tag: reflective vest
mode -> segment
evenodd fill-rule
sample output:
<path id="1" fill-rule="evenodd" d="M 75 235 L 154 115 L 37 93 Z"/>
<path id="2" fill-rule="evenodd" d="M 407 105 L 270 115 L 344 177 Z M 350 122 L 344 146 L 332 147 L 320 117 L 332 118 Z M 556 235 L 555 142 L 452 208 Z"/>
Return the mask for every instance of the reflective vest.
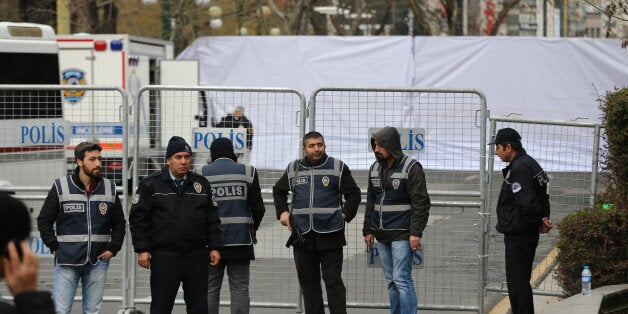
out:
<path id="1" fill-rule="evenodd" d="M 254 167 L 235 162 L 227 158 L 218 158 L 210 164 L 203 166 L 202 173 L 210 183 L 212 193 L 218 205 L 218 209 L 223 240 L 225 246 L 232 246 L 249 245 L 253 244 L 253 218 L 248 203 L 248 198 L 249 190 L 253 182 L 255 171 Z"/>
<path id="2" fill-rule="evenodd" d="M 97 256 L 101 254 L 106 250 L 111 239 L 111 216 L 115 205 L 116 187 L 113 181 L 103 178 L 92 192 L 90 196 L 73 182 L 69 174 L 67 177 L 56 179 L 55 184 L 59 200 L 60 210 L 56 220 L 57 238 L 59 245 L 56 257 L 58 264 L 76 266 L 88 263 L 95 265 L 99 262 Z"/>
<path id="3" fill-rule="evenodd" d="M 389 178 L 384 180 L 382 174 L 382 168 L 380 163 L 376 162 L 371 166 L 370 173 L 370 179 L 374 194 L 374 211 L 371 217 L 371 227 L 376 230 L 409 230 L 411 219 L 411 202 L 407 188 L 408 182 L 408 173 L 410 168 L 418 162 L 407 156 L 404 157 L 396 168 L 394 173 Z"/>
<path id="4" fill-rule="evenodd" d="M 344 227 L 341 205 L 342 196 L 340 192 L 340 180 L 344 164 L 343 162 L 329 156 L 324 163 L 318 166 L 310 167 L 305 167 L 298 160 L 290 163 L 287 169 L 290 189 L 293 193 L 293 203 L 292 216 L 296 225 L 303 234 L 307 233 L 311 230 L 320 233 L 328 233 L 340 230 Z"/>

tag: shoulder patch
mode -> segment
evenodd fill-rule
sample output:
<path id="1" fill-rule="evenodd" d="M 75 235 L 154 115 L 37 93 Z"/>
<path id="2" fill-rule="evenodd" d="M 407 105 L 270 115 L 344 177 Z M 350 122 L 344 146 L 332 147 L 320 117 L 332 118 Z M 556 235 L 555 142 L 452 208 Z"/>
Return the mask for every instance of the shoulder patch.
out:
<path id="1" fill-rule="evenodd" d="M 515 193 L 519 192 L 522 188 L 521 184 L 518 182 L 513 182 L 511 186 L 513 194 L 514 193 Z"/>

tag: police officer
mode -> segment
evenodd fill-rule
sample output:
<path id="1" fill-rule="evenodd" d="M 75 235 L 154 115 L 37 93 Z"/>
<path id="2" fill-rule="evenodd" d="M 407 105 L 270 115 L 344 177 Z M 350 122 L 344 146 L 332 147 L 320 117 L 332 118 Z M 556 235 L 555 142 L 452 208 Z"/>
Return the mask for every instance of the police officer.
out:
<path id="1" fill-rule="evenodd" d="M 497 213 L 498 219 L 496 227 L 497 231 L 504 234 L 507 286 L 511 306 L 514 314 L 529 313 L 534 313 L 532 288 L 529 282 L 531 277 L 532 266 L 539 239 L 539 233 L 547 233 L 554 225 L 549 218 L 550 212 L 549 196 L 547 190 L 548 177 L 536 160 L 529 156 L 523 148 L 521 142 L 521 137 L 517 131 L 511 128 L 505 128 L 498 131 L 494 141 L 488 144 L 495 145 L 494 154 L 500 157 L 501 161 L 510 163 L 502 171 L 504 177 L 497 205 Z"/>
<path id="2" fill-rule="evenodd" d="M 299 281 L 303 294 L 306 313 L 325 313 L 320 282 L 321 274 L 326 286 L 328 304 L 331 313 L 346 313 L 346 289 L 341 277 L 343 258 L 343 247 L 346 243 L 344 232 L 345 221 L 349 222 L 355 217 L 361 198 L 361 192 L 354 180 L 348 167 L 340 160 L 326 155 L 323 136 L 317 132 L 308 132 L 303 139 L 303 148 L 304 158 L 291 162 L 282 176 L 273 188 L 273 195 L 277 217 L 284 226 L 297 229 L 303 235 L 305 242 L 293 246 L 296 266 Z M 293 191 L 293 210 L 289 211 L 287 200 L 288 192 Z M 342 195 L 345 199 L 345 205 L 342 207 Z"/>
<path id="3" fill-rule="evenodd" d="M 53 297 L 57 313 L 71 313 L 78 282 L 82 281 L 83 313 L 98 313 L 102 304 L 109 261 L 121 248 L 125 233 L 126 223 L 120 201 L 116 193 L 116 186 L 114 182 L 101 176 L 101 147 L 98 143 L 82 142 L 76 146 L 74 151 L 77 166 L 72 174 L 55 180 L 50 190 L 37 219 L 38 227 L 43 241 L 55 256 L 55 273 L 53 289 Z M 56 223 L 56 233 L 54 228 Z"/>
<path id="4" fill-rule="evenodd" d="M 207 313 L 207 294 L 208 264 L 217 265 L 220 260 L 219 249 L 222 245 L 219 227 L 220 222 L 208 181 L 202 176 L 190 171 L 191 149 L 182 137 L 173 136 L 168 143 L 166 154 L 167 165 L 163 167 L 161 171 L 150 174 L 141 181 L 136 192 L 133 196 L 129 219 L 133 245 L 138 257 L 138 265 L 151 270 L 150 286 L 152 299 L 150 309 L 150 313 L 171 313 L 179 286 L 182 282 L 187 313 Z"/>
<path id="5" fill-rule="evenodd" d="M 249 273 L 250 261 L 255 259 L 253 244 L 257 243 L 255 234 L 260 225 L 265 212 L 257 171 L 254 167 L 237 162 L 232 143 L 228 138 L 218 138 L 212 142 L 210 149 L 212 162 L 202 167 L 202 174 L 210 183 L 212 187 L 212 193 L 216 201 L 221 222 L 220 226 L 224 247 L 220 249 L 221 260 L 217 266 L 209 266 L 208 299 L 209 313 L 219 313 L 220 291 L 226 267 L 228 275 L 231 298 L 231 313 L 249 313 L 250 309 L 249 284 L 250 278 Z"/>
<path id="6" fill-rule="evenodd" d="M 412 253 L 420 248 L 422 235 L 428 221 L 431 203 L 427 192 L 425 176 L 421 164 L 403 153 L 400 142 L 400 136 L 396 128 L 388 126 L 376 132 L 370 140 L 376 160 L 371 166 L 367 194 L 363 232 L 365 242 L 367 246 L 373 247 L 375 238 L 378 242 L 378 251 L 383 270 L 388 286 L 391 313 L 399 313 L 403 314 L 416 313 L 418 306 L 416 292 L 411 274 L 412 268 Z"/>

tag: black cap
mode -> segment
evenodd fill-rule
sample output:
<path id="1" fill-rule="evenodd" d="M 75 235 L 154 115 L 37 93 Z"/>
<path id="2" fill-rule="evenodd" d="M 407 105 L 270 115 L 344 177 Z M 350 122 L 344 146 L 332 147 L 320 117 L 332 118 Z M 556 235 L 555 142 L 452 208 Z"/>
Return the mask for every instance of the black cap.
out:
<path id="1" fill-rule="evenodd" d="M 183 138 L 178 136 L 173 136 L 169 141 L 166 152 L 166 159 L 175 154 L 179 152 L 186 152 L 191 154 L 191 148 Z"/>
<path id="2" fill-rule="evenodd" d="M 2 218 L 0 221 L 0 254 L 6 256 L 6 245 L 11 240 L 16 240 L 20 241 L 26 239 L 30 234 L 31 226 L 30 219 L 30 215 L 24 203 L 5 192 L 0 192 L 0 215 Z"/>
<path id="3" fill-rule="evenodd" d="M 229 139 L 225 138 L 219 138 L 214 140 L 210 146 L 211 157 L 212 161 L 213 161 L 221 157 L 226 157 L 231 159 L 237 162 L 237 158 L 234 152 L 233 144 Z"/>
<path id="4" fill-rule="evenodd" d="M 498 144 L 505 143 L 513 143 L 520 142 L 521 138 L 520 134 L 515 130 L 511 128 L 505 128 L 498 130 L 498 131 L 493 142 L 488 143 L 488 145 Z"/>

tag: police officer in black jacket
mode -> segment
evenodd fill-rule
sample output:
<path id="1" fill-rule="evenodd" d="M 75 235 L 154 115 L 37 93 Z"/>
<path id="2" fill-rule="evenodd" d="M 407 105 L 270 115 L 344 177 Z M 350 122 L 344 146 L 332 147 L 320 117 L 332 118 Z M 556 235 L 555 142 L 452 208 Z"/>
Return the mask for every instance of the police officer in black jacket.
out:
<path id="1" fill-rule="evenodd" d="M 497 205 L 497 212 L 498 220 L 496 230 L 504 234 L 507 285 L 510 302 L 514 314 L 534 313 L 532 288 L 529 282 L 531 277 L 532 266 L 539 239 L 539 233 L 547 233 L 554 226 L 549 218 L 550 212 L 549 196 L 547 190 L 548 176 L 536 161 L 522 148 L 521 137 L 516 130 L 509 128 L 499 129 L 494 141 L 488 144 L 495 144 L 495 155 L 499 156 L 502 161 L 509 162 L 508 166 L 502 170 L 504 178 Z"/>
<path id="2" fill-rule="evenodd" d="M 212 198 L 210 183 L 202 176 L 190 171 L 191 149 L 182 137 L 174 136 L 169 141 L 166 154 L 167 165 L 163 169 L 144 178 L 140 183 L 132 201 L 132 207 L 129 218 L 133 245 L 138 257 L 138 265 L 151 270 L 150 284 L 152 301 L 150 309 L 150 313 L 171 313 L 180 283 L 183 283 L 184 297 L 187 313 L 207 313 L 207 295 L 208 265 L 217 265 L 220 261 L 219 249 L 222 245 L 218 213 L 215 202 Z"/>
<path id="3" fill-rule="evenodd" d="M 294 222 L 294 227 L 299 229 L 305 240 L 297 246 L 293 241 L 296 269 L 303 294 L 306 313 L 325 313 L 320 282 L 322 269 L 322 277 L 325 282 L 330 313 L 346 313 L 346 289 L 341 277 L 343 257 L 343 247 L 346 243 L 344 232 L 344 224 L 351 221 L 355 216 L 361 199 L 361 193 L 348 168 L 342 161 L 326 155 L 323 136 L 317 132 L 310 132 L 303 137 L 303 150 L 305 158 L 291 162 L 283 175 L 273 187 L 273 195 L 277 217 L 284 226 L 290 227 L 290 217 Z M 287 200 L 289 190 L 293 192 L 294 197 L 293 210 L 289 211 Z M 342 207 L 342 195 L 346 202 Z"/>

